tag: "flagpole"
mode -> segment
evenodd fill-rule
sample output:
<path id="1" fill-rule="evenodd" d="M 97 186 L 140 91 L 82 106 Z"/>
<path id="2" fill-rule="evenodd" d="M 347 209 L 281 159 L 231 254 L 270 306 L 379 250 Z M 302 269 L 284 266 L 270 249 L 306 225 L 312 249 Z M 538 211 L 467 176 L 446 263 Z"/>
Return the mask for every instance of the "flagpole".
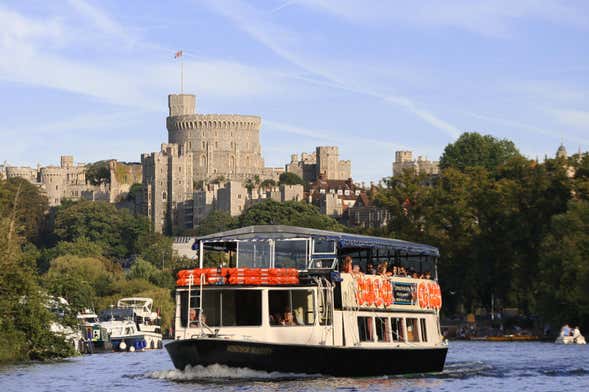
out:
<path id="1" fill-rule="evenodd" d="M 183 94 L 183 56 L 180 57 L 181 69 L 181 94 Z"/>

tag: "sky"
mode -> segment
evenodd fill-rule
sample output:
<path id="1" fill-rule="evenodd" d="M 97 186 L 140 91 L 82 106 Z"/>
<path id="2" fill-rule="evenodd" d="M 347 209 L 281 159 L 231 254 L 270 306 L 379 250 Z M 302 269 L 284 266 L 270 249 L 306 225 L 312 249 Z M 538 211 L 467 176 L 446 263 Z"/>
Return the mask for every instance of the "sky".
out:
<path id="1" fill-rule="evenodd" d="M 351 159 L 353 179 L 368 181 L 390 176 L 395 150 L 411 150 L 434 161 L 462 132 L 475 131 L 512 140 L 524 155 L 533 158 L 554 155 L 561 141 L 571 153 L 589 150 L 589 2 L 582 0 L 443 0 L 400 1 L 390 0 L 187 0 L 171 1 L 125 0 L 0 0 L 0 161 L 14 165 L 59 164 L 59 155 L 74 155 L 76 161 L 89 162 L 105 159 L 140 161 L 140 153 L 157 151 L 166 140 L 167 95 L 180 91 L 180 63 L 173 54 L 183 49 L 184 92 L 197 94 L 197 113 L 255 114 L 262 117 L 261 144 L 266 166 L 283 167 L 293 153 L 312 152 L 318 145 L 337 145 L 342 159 Z"/>

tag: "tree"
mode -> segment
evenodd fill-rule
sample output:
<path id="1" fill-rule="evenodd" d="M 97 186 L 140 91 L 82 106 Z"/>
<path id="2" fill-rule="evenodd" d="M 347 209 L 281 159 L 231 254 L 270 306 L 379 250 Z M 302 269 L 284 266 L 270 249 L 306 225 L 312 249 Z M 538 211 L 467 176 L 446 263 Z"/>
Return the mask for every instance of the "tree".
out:
<path id="1" fill-rule="evenodd" d="M 296 174 L 291 172 L 285 172 L 280 174 L 279 179 L 279 183 L 282 185 L 295 185 L 299 184 L 302 185 L 306 185 L 306 184 L 303 179 Z"/>
<path id="2" fill-rule="evenodd" d="M 85 308 L 94 308 L 97 296 L 101 296 L 108 295 L 111 290 L 110 285 L 117 277 L 122 275 L 121 269 L 116 267 L 109 261 L 103 258 L 97 257 L 84 257 L 72 255 L 61 256 L 52 261 L 49 269 L 47 273 L 44 277 L 44 284 L 50 294 L 56 296 L 62 297 L 67 300 L 74 311 L 79 311 Z"/>
<path id="3" fill-rule="evenodd" d="M 589 201 L 580 200 L 569 202 L 568 211 L 552 217 L 550 230 L 542 243 L 542 250 L 539 267 L 541 272 L 538 279 L 537 294 L 542 315 L 554 325 L 560 325 L 566 322 L 577 324 L 581 324 L 584 329 L 589 328 L 589 262 Z"/>
<path id="4" fill-rule="evenodd" d="M 224 211 L 218 210 L 214 210 L 200 223 L 197 229 L 197 235 L 206 235 L 218 232 L 229 230 L 237 227 L 237 218 L 233 217 L 228 213 Z"/>
<path id="5" fill-rule="evenodd" d="M 264 179 L 260 184 L 260 188 L 265 189 L 271 188 L 275 186 L 276 186 L 276 181 L 275 181 L 272 179 Z"/>
<path id="6" fill-rule="evenodd" d="M 133 216 L 125 209 L 118 209 L 110 203 L 102 202 L 82 201 L 60 207 L 56 213 L 53 231 L 58 241 L 72 242 L 83 237 L 90 241 L 99 245 L 105 250 L 104 254 L 120 259 L 129 256 L 138 252 L 140 238 L 149 232 L 149 224 L 146 218 Z"/>
<path id="7" fill-rule="evenodd" d="M 45 215 L 48 209 L 48 202 L 46 196 L 42 195 L 38 187 L 26 180 L 21 178 L 11 178 L 5 181 L 0 180 L 0 217 L 9 218 L 14 212 L 16 229 L 28 240 L 40 246 L 42 232 L 45 228 Z"/>
<path id="8" fill-rule="evenodd" d="M 481 166 L 492 172 L 494 172 L 501 165 L 513 158 L 521 156 L 515 145 L 511 141 L 504 139 L 500 140 L 490 135 L 482 135 L 476 132 L 468 133 L 462 134 L 456 142 L 447 145 L 440 159 L 440 168 L 444 169 L 451 167 L 462 170 L 468 167 Z"/>
<path id="9" fill-rule="evenodd" d="M 90 184 L 95 185 L 107 184 L 111 182 L 109 161 L 100 161 L 86 165 L 85 171 L 85 175 L 86 179 Z"/>
<path id="10" fill-rule="evenodd" d="M 50 324 L 57 319 L 47 308 L 47 299 L 39 284 L 39 278 L 35 271 L 34 260 L 24 256 L 21 250 L 22 245 L 22 239 L 14 229 L 14 222 L 10 219 L 0 218 L 0 310 L 0 342 L 0 363 L 11 361 L 28 359 L 39 360 L 68 356 L 73 354 L 72 348 L 60 337 L 53 334 L 50 330 Z"/>
<path id="11" fill-rule="evenodd" d="M 334 219 L 328 216 L 321 214 L 318 208 L 310 204 L 297 201 L 289 201 L 282 203 L 269 199 L 248 208 L 240 217 L 238 221 L 240 227 L 255 225 L 280 224 L 328 230 L 343 231 L 343 227 Z"/>

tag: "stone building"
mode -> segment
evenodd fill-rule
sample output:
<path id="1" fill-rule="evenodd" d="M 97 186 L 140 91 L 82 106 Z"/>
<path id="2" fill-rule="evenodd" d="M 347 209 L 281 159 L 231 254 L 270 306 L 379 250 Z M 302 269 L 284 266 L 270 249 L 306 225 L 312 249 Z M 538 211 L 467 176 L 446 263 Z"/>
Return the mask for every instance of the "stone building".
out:
<path id="1" fill-rule="evenodd" d="M 176 229 L 191 228 L 193 219 L 192 215 L 193 195 L 193 156 L 187 145 L 167 144 L 162 144 L 161 151 L 141 155 L 143 194 L 143 213 L 148 217 L 156 232 L 166 232 L 170 233 Z"/>
<path id="2" fill-rule="evenodd" d="M 415 161 L 412 155 L 412 151 L 395 151 L 395 161 L 393 162 L 392 169 L 393 176 L 401 176 L 405 171 L 409 171 L 416 175 L 423 174 L 435 175 L 439 174 L 439 161 L 430 161 L 419 155 Z"/>
<path id="3" fill-rule="evenodd" d="M 193 179 L 198 183 L 206 182 L 220 178 L 240 181 L 257 176 L 262 179 L 272 179 L 277 180 L 283 170 L 276 168 L 266 168 L 262 157 L 259 134 L 261 123 L 261 118 L 257 116 L 226 114 L 196 114 L 196 96 L 188 94 L 173 94 L 168 96 L 169 115 L 166 122 L 169 143 L 174 143 L 180 145 L 187 145 L 187 151 L 191 151 L 193 158 Z"/>
<path id="4" fill-rule="evenodd" d="M 365 192 L 361 192 L 357 199 L 355 204 L 347 210 L 347 217 L 346 222 L 348 226 L 358 226 L 366 228 L 378 228 L 386 226 L 390 219 L 390 213 L 388 209 L 375 206 L 370 200 Z"/>
<path id="5" fill-rule="evenodd" d="M 342 217 L 348 208 L 352 207 L 356 203 L 357 197 L 361 194 L 361 189 L 350 178 L 346 180 L 330 180 L 322 176 L 310 184 L 309 197 L 309 202 L 317 206 L 323 214 L 335 217 Z"/>
<path id="6" fill-rule="evenodd" d="M 9 166 L 5 163 L 2 167 L 2 172 L 0 175 L 0 179 L 3 178 L 9 179 L 12 178 L 22 178 L 27 180 L 32 183 L 38 183 L 39 181 L 38 174 L 39 168 Z"/>
<path id="7" fill-rule="evenodd" d="M 291 162 L 284 166 L 286 171 L 296 174 L 306 182 L 312 182 L 317 180 L 320 176 L 332 180 L 346 180 L 351 178 L 351 160 L 339 160 L 339 149 L 335 146 L 317 146 L 315 152 L 311 153 L 302 153 L 300 161 L 297 154 L 291 155 Z"/>
<path id="8" fill-rule="evenodd" d="M 242 182 L 229 181 L 221 184 L 215 183 L 207 184 L 204 189 L 195 191 L 194 196 L 194 227 L 196 227 L 214 210 L 218 210 L 226 212 L 233 216 L 239 216 L 246 209 L 252 205 L 268 199 L 272 199 L 279 202 L 292 201 L 304 201 L 304 187 L 301 185 L 283 185 L 250 191 L 244 186 Z"/>
<path id="9" fill-rule="evenodd" d="M 39 181 L 43 186 L 46 192 L 50 206 L 59 206 L 64 199 L 73 200 L 81 200 L 86 192 L 96 191 L 106 193 L 107 189 L 103 187 L 87 184 L 85 174 L 86 170 L 84 164 L 74 164 L 74 160 L 73 156 L 61 156 L 60 161 L 60 166 L 51 166 L 41 167 L 39 171 Z"/>

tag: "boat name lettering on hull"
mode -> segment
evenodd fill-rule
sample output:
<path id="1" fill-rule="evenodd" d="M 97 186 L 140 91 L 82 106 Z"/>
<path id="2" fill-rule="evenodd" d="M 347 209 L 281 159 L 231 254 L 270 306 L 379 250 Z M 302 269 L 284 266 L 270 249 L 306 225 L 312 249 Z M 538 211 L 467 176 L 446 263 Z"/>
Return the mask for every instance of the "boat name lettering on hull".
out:
<path id="1" fill-rule="evenodd" d="M 243 353 L 259 355 L 268 355 L 272 353 L 272 349 L 267 347 L 256 347 L 236 345 L 230 345 L 228 346 L 227 347 L 227 351 L 230 352 L 239 353 Z"/>

